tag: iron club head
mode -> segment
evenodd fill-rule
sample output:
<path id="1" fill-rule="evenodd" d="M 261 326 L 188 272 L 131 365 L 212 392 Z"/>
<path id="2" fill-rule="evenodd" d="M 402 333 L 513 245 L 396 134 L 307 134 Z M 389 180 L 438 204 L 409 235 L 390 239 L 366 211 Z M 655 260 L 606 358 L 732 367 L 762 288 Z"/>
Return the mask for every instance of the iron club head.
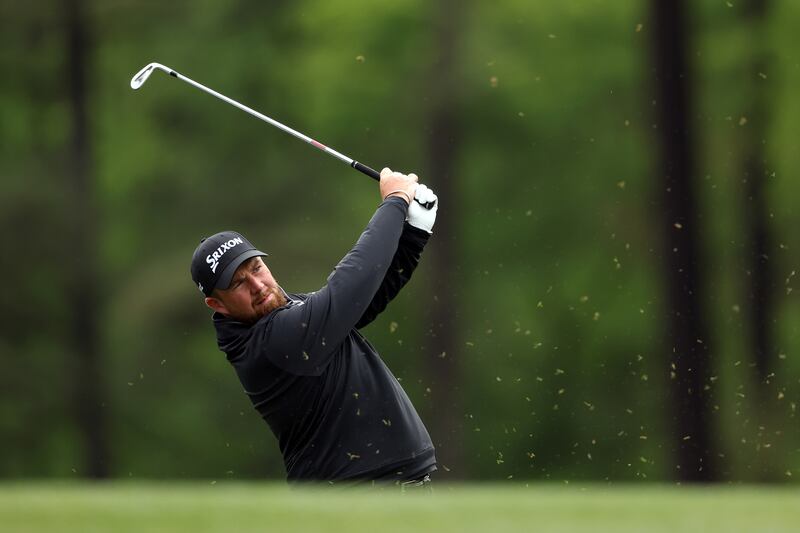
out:
<path id="1" fill-rule="evenodd" d="M 174 77 L 176 77 L 176 73 L 171 69 L 158 63 L 149 63 L 133 76 L 130 83 L 131 88 L 135 90 L 140 88 L 145 82 L 153 71 L 157 69 L 160 69 Z"/>

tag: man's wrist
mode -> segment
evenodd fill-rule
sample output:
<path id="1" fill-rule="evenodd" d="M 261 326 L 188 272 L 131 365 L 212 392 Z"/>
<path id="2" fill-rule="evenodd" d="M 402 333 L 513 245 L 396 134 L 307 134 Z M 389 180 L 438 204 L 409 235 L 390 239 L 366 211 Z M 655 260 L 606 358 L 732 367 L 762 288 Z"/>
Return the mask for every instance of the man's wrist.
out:
<path id="1" fill-rule="evenodd" d="M 409 206 L 411 202 L 411 198 L 409 194 L 404 190 L 395 190 L 388 193 L 384 196 L 383 201 L 391 197 L 398 197 L 404 199 Z"/>
<path id="2" fill-rule="evenodd" d="M 411 225 L 407 219 L 404 224 L 403 232 L 413 234 L 422 237 L 426 240 L 432 235 L 432 231 L 430 232 L 424 229 Z"/>

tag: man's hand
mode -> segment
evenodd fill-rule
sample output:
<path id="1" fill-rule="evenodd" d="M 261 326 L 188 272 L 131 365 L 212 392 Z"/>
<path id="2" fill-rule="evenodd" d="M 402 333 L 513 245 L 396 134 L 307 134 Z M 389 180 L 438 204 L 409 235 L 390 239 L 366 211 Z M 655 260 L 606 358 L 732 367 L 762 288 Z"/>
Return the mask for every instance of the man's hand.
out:
<path id="1" fill-rule="evenodd" d="M 407 203 L 411 204 L 417 188 L 418 177 L 414 174 L 405 175 L 399 172 L 393 172 L 390 168 L 385 168 L 381 171 L 380 178 L 380 188 L 381 198 L 385 200 L 389 196 L 398 196 L 404 199 Z"/>
<path id="2" fill-rule="evenodd" d="M 407 220 L 409 224 L 430 234 L 435 222 L 438 206 L 438 198 L 434 192 L 423 184 L 419 184 L 416 189 L 415 201 L 412 201 L 409 207 Z M 431 206 L 427 209 L 425 205 Z"/>

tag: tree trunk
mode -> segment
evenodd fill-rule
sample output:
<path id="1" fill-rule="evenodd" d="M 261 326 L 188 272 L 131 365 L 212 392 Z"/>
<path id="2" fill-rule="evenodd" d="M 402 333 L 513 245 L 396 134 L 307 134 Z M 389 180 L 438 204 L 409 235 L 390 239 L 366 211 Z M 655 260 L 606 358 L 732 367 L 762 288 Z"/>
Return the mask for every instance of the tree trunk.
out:
<path id="1" fill-rule="evenodd" d="M 461 139 L 458 121 L 458 104 L 457 55 L 465 3 L 454 0 L 440 0 L 435 7 L 435 26 L 436 44 L 434 49 L 439 54 L 428 76 L 432 92 L 429 103 L 429 125 L 427 143 L 427 176 L 421 177 L 422 181 L 428 180 L 442 202 L 431 243 L 433 298 L 429 312 L 431 342 L 428 369 L 431 384 L 432 418 L 432 437 L 437 448 L 437 458 L 440 465 L 440 477 L 447 479 L 463 479 L 466 475 L 463 453 L 463 422 L 464 408 L 460 396 L 459 384 L 461 380 L 457 324 L 459 304 L 455 270 L 458 263 L 457 243 L 458 197 L 456 167 L 458 150 Z"/>
<path id="2" fill-rule="evenodd" d="M 105 418 L 102 401 L 102 377 L 99 344 L 99 302 L 97 291 L 100 281 L 97 265 L 97 222 L 92 174 L 92 155 L 88 119 L 87 76 L 90 48 L 84 5 L 81 0 L 69 0 L 65 2 L 66 40 L 66 79 L 71 120 L 70 149 L 67 159 L 67 171 L 73 187 L 71 193 L 73 224 L 67 233 L 70 240 L 71 255 L 67 260 L 71 274 L 68 292 L 69 303 L 73 310 L 68 355 L 75 373 L 72 377 L 76 424 L 83 439 L 85 457 L 84 464 L 85 472 L 78 472 L 94 478 L 106 478 L 109 472 L 108 449 Z"/>
<path id="3" fill-rule="evenodd" d="M 747 299 L 746 311 L 749 316 L 751 350 L 754 356 L 761 400 L 765 401 L 770 373 L 774 371 L 774 362 L 772 358 L 775 354 L 771 333 L 773 302 L 772 286 L 773 278 L 770 267 L 770 247 L 769 216 L 765 193 L 767 174 L 765 149 L 766 127 L 768 121 L 765 82 L 761 77 L 768 71 L 765 47 L 765 22 L 767 7 L 765 0 L 750 0 L 747 6 L 747 14 L 753 29 L 752 57 L 749 71 L 753 86 L 743 126 L 743 160 L 744 208 L 742 212 L 745 224 L 746 281 Z"/>
<path id="4" fill-rule="evenodd" d="M 688 30 L 684 18 L 684 0 L 652 0 L 653 58 L 655 79 L 657 128 L 659 156 L 660 203 L 663 219 L 659 222 L 663 230 L 663 265 L 666 277 L 667 323 L 670 380 L 668 393 L 673 425 L 672 447 L 675 453 L 677 479 L 684 481 L 714 481 L 717 477 L 711 435 L 710 387 L 711 351 L 701 289 L 700 225 L 702 220 L 697 211 L 695 193 L 692 186 L 695 169 L 691 120 L 690 83 L 690 69 L 687 59 Z"/>
<path id="5" fill-rule="evenodd" d="M 775 74 L 768 68 L 766 20 L 769 2 L 765 0 L 748 0 L 745 13 L 751 29 L 752 43 L 749 49 L 752 53 L 748 67 L 750 94 L 744 117 L 740 121 L 742 137 L 743 197 L 744 247 L 745 277 L 743 281 L 746 305 L 744 310 L 749 328 L 748 346 L 753 358 L 757 388 L 754 398 L 757 404 L 760 431 L 769 432 L 776 429 L 775 408 L 777 408 L 775 389 L 771 384 L 776 370 L 776 349 L 773 337 L 775 284 L 771 253 L 773 241 L 770 234 L 769 213 L 766 195 L 769 171 L 766 162 L 766 141 L 770 112 L 766 73 Z M 778 459 L 764 449 L 757 457 L 756 474 L 761 481 L 776 481 L 784 475 Z"/>

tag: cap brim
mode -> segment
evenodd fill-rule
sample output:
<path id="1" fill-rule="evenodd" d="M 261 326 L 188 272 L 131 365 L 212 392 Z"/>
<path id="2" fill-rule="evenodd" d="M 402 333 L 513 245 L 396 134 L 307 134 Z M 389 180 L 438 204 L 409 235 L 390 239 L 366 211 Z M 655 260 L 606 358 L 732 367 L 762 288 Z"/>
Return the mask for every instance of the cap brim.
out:
<path id="1" fill-rule="evenodd" d="M 251 258 L 259 256 L 267 256 L 269 255 L 256 249 L 251 249 L 239 255 L 228 264 L 222 272 L 214 288 L 224 290 L 229 288 L 232 279 L 239 266 L 245 261 Z"/>

